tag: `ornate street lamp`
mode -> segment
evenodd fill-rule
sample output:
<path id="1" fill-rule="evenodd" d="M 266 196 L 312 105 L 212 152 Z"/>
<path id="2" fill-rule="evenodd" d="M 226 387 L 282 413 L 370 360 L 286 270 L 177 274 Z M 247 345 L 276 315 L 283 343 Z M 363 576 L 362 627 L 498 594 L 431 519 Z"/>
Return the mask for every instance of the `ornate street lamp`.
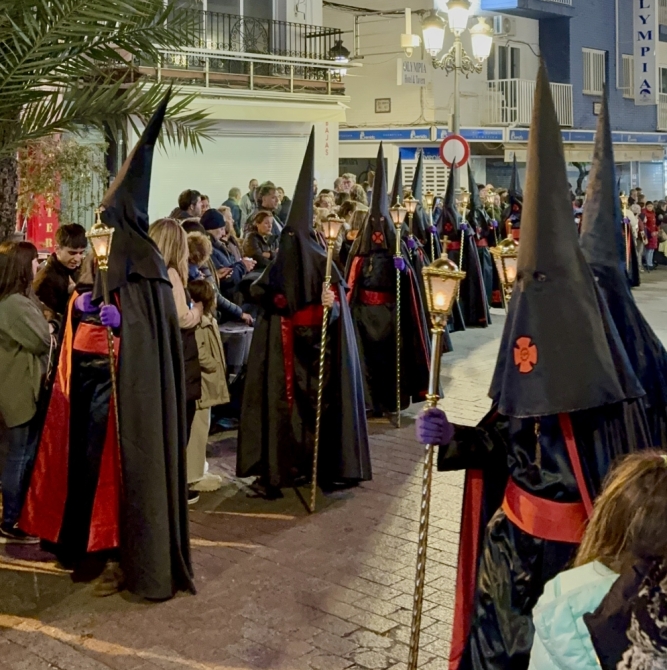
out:
<path id="1" fill-rule="evenodd" d="M 314 440 L 313 463 L 311 489 L 310 512 L 314 514 L 316 506 L 318 459 L 319 450 L 322 410 L 327 332 L 327 328 L 329 316 L 329 309 L 326 305 L 323 309 L 319 367 L 318 388 L 316 410 L 316 422 Z M 332 215 L 327 218 L 323 225 L 323 231 L 327 246 L 327 256 L 323 291 L 328 291 L 331 285 L 333 252 L 335 243 L 344 224 L 342 219 Z"/>
<path id="2" fill-rule="evenodd" d="M 401 315 L 401 270 L 396 267 L 396 377 L 397 426 L 399 429 L 401 425 Z M 396 243 L 395 254 L 395 259 L 402 259 L 401 244 L 401 231 L 407 210 L 402 205 L 396 204 L 390 208 L 390 213 L 395 230 Z"/>
<path id="3" fill-rule="evenodd" d="M 432 324 L 432 341 L 429 385 L 425 409 L 436 407 L 439 399 L 438 391 L 439 385 L 442 340 L 442 336 L 459 291 L 460 283 L 466 276 L 444 255 L 422 270 L 426 291 L 426 301 Z M 418 663 L 419 644 L 423 603 L 432 478 L 435 445 L 427 445 L 425 449 L 423 469 L 417 561 L 411 627 L 408 670 L 416 670 Z"/>
<path id="4" fill-rule="evenodd" d="M 342 38 L 335 41 L 333 46 L 329 51 L 329 56 L 336 62 L 343 64 L 348 64 L 349 62 L 350 52 L 343 44 Z M 347 73 L 347 68 L 343 67 L 335 71 L 343 78 Z"/>
<path id="5" fill-rule="evenodd" d="M 505 308 L 507 312 L 517 274 L 518 246 L 514 239 L 510 238 L 506 238 L 500 242 L 497 246 L 493 247 L 491 251 L 502 286 Z"/>

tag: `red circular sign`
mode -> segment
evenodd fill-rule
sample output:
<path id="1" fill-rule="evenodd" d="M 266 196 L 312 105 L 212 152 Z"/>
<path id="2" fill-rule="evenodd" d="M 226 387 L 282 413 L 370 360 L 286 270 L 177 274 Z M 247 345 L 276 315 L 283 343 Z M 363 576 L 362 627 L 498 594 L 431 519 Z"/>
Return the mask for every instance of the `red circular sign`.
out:
<path id="1" fill-rule="evenodd" d="M 470 157 L 470 144 L 460 135 L 453 134 L 446 137 L 440 145 L 439 154 L 442 161 L 446 166 L 451 168 L 454 164 L 458 168 L 463 167 L 468 161 Z"/>

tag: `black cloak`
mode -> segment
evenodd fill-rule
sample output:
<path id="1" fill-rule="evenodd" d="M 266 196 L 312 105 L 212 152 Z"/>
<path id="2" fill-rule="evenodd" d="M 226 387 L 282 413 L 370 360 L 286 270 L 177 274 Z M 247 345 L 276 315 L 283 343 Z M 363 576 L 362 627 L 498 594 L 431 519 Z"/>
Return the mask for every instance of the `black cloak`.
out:
<path id="1" fill-rule="evenodd" d="M 413 197 L 418 201 L 417 207 L 413 219 L 413 233 L 424 250 L 425 260 L 427 264 L 440 257 L 442 253 L 442 246 L 437 232 L 432 233 L 430 229 L 431 225 L 431 219 L 427 210 L 423 205 L 424 191 L 423 193 L 424 175 L 424 152 L 420 150 L 417 165 L 413 179 L 411 192 Z"/>
<path id="2" fill-rule="evenodd" d="M 402 173 L 402 160 L 399 154 L 399 157 L 396 168 L 394 178 L 390 199 L 390 206 L 399 205 L 403 203 L 404 193 Z"/>
<path id="3" fill-rule="evenodd" d="M 644 400 L 654 446 L 667 448 L 667 352 L 639 310 L 631 293 L 625 266 L 625 250 L 622 230 L 623 226 L 617 189 L 611 128 L 607 98 L 605 93 L 599 118 L 593 162 L 590 173 L 581 231 L 580 241 L 583 253 L 604 296 L 633 368 L 646 393 Z"/>
<path id="4" fill-rule="evenodd" d="M 561 136 L 544 64 L 540 64 L 528 150 L 530 171 L 526 187 L 526 213 L 518 262 L 518 278 L 510 304 L 490 394 L 493 400 L 492 412 L 475 428 L 457 427 L 452 441 L 440 449 L 438 464 L 440 470 L 466 469 L 454 628 L 449 668 L 460 670 L 525 670 L 528 666 L 534 631 L 531 614 L 546 582 L 567 566 L 573 555 L 607 471 L 616 457 L 648 445 L 647 424 L 640 399 L 644 393 L 624 352 L 620 338 L 579 247 L 572 216 Z"/>
<path id="5" fill-rule="evenodd" d="M 321 292 L 325 280 L 326 256 L 313 229 L 314 130 L 310 138 L 287 222 L 281 234 L 278 254 L 250 290 L 264 307 L 253 336 L 242 403 L 237 459 L 237 473 L 239 477 L 258 476 L 269 487 L 285 487 L 311 475 L 321 341 L 322 319 Z M 355 337 L 342 279 L 334 265 L 331 287 L 337 297 L 328 325 L 327 352 L 318 478 L 323 484 L 340 482 L 353 483 L 372 479 L 363 391 L 363 381 Z"/>
<path id="6" fill-rule="evenodd" d="M 451 171 L 439 220 L 437 226 L 446 244 L 446 251 L 448 258 L 467 274 L 465 278 L 461 283 L 458 301 L 461 317 L 465 327 L 487 327 L 491 322 L 485 288 L 474 236 L 471 228 L 463 222 L 457 209 L 454 188 L 456 167 Z"/>
<path id="7" fill-rule="evenodd" d="M 119 410 L 123 492 L 121 515 L 121 562 L 128 590 L 145 598 L 166 600 L 180 590 L 195 591 L 190 557 L 185 456 L 187 440 L 183 354 L 178 318 L 166 267 L 157 248 L 148 235 L 148 207 L 153 153 L 162 125 L 169 98 L 168 93 L 103 199 L 102 221 L 114 229 L 108 272 L 109 289 L 118 295 L 122 317 L 118 377 Z M 94 300 L 103 298 L 99 272 L 94 291 Z"/>
<path id="8" fill-rule="evenodd" d="M 348 298 L 352 313 L 364 375 L 366 404 L 368 410 L 379 416 L 386 412 L 396 412 L 396 271 L 394 265 L 394 257 L 396 246 L 396 233 L 389 211 L 382 145 L 379 150 L 371 207 L 367 219 L 348 260 L 347 277 L 350 288 Z M 430 356 L 430 339 L 422 296 L 423 284 L 410 260 L 410 255 L 404 240 L 400 246 L 407 270 L 401 274 L 401 335 L 402 339 L 401 368 L 401 408 L 406 408 L 410 403 L 423 401 L 428 387 Z"/>

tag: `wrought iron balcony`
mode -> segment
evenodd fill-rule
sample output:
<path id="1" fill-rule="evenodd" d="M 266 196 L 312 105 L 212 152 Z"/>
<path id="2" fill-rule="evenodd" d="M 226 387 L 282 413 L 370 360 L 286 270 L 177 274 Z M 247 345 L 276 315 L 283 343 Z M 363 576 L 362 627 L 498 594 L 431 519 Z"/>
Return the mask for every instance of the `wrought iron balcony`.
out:
<path id="1" fill-rule="evenodd" d="M 342 39 L 342 32 L 338 29 L 213 12 L 191 10 L 192 46 L 178 50 L 162 50 L 159 63 L 141 62 L 140 69 L 146 75 L 171 79 L 181 85 L 256 91 L 260 90 L 293 93 L 344 95 L 344 86 L 342 82 L 343 68 L 351 67 L 336 61 L 336 46 Z"/>
<path id="2" fill-rule="evenodd" d="M 532 116 L 535 82 L 531 80 L 511 79 L 487 81 L 486 106 L 484 122 L 492 126 L 530 126 Z M 571 127 L 573 123 L 573 105 L 572 86 L 568 84 L 551 83 L 551 89 L 559 122 L 562 127 Z"/>

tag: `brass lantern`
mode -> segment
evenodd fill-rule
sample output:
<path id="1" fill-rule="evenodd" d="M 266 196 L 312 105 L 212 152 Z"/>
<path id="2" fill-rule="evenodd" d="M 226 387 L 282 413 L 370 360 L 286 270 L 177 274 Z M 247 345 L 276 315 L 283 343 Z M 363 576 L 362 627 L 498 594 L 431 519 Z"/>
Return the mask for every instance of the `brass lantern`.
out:
<path id="1" fill-rule="evenodd" d="M 330 215 L 323 224 L 322 228 L 325 238 L 328 243 L 335 243 L 344 224 L 344 221 L 335 215 Z"/>
<path id="2" fill-rule="evenodd" d="M 444 327 L 453 307 L 457 297 L 460 283 L 465 277 L 466 273 L 459 270 L 456 265 L 443 254 L 443 256 L 424 268 L 422 272 L 425 285 L 427 306 L 434 328 Z"/>
<path id="3" fill-rule="evenodd" d="M 467 190 L 462 190 L 458 198 L 458 202 L 457 202 L 460 215 L 465 220 L 467 215 L 470 201 L 470 194 Z"/>
<path id="4" fill-rule="evenodd" d="M 518 246 L 516 242 L 511 238 L 507 238 L 500 242 L 497 246 L 492 248 L 491 250 L 498 273 L 503 289 L 504 300 L 506 311 L 512 294 L 513 287 L 517 274 Z"/>
<path id="5" fill-rule="evenodd" d="M 416 211 L 418 200 L 413 197 L 412 192 L 406 197 L 404 199 L 404 205 L 406 209 L 407 213 L 410 218 L 413 216 Z"/>
<path id="6" fill-rule="evenodd" d="M 620 194 L 620 198 L 622 207 L 622 214 L 625 215 L 625 213 L 628 208 L 628 204 L 629 200 L 628 196 L 624 193 L 623 192 Z"/>
<path id="7" fill-rule="evenodd" d="M 430 211 L 432 210 L 434 201 L 434 194 L 429 189 L 424 196 L 424 205 L 427 210 Z"/>
<path id="8" fill-rule="evenodd" d="M 100 210 L 96 210 L 96 221 L 87 234 L 87 236 L 90 241 L 97 260 L 99 269 L 102 271 L 108 270 L 108 261 L 110 254 L 114 229 L 106 225 L 101 221 L 100 214 Z"/>

